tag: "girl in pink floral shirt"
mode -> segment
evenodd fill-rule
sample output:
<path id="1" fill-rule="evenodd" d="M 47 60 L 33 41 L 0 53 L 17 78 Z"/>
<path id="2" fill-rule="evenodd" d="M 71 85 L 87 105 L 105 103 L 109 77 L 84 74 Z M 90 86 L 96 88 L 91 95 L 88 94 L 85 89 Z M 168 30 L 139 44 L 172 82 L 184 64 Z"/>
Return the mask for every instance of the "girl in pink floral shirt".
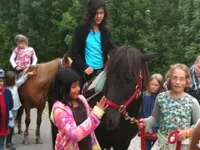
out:
<path id="1" fill-rule="evenodd" d="M 57 126 L 58 130 L 55 147 L 56 150 L 99 150 L 101 149 L 95 136 L 94 131 L 100 123 L 101 118 L 104 113 L 104 108 L 106 100 L 105 98 L 102 98 L 92 110 L 86 100 L 82 95 L 79 95 L 80 89 L 78 80 L 80 79 L 73 69 L 61 69 L 56 75 L 55 79 L 52 83 L 49 89 L 49 94 L 53 93 L 52 96 L 54 100 L 53 103 L 54 103 L 51 112 L 51 121 Z"/>
<path id="2" fill-rule="evenodd" d="M 19 72 L 25 69 L 31 65 L 35 65 L 37 64 L 37 60 L 38 60 L 34 50 L 33 48 L 28 46 L 28 39 L 23 35 L 20 34 L 15 37 L 15 41 L 17 45 L 17 46 L 14 50 L 10 58 L 10 62 L 13 68 L 18 72 Z"/>

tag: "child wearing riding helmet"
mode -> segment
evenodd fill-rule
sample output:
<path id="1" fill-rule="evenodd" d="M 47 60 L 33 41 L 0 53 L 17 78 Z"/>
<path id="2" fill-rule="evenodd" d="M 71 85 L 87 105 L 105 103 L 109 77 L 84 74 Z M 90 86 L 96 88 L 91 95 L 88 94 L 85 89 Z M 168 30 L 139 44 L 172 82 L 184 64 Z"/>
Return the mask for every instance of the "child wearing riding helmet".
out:
<path id="1" fill-rule="evenodd" d="M 1 68 L 0 70 L 0 150 L 4 150 L 4 145 L 6 136 L 9 134 L 8 121 L 9 123 L 9 112 L 13 107 L 13 101 L 11 91 L 8 89 L 4 88 L 4 80 L 5 74 L 3 70 Z"/>
<path id="2" fill-rule="evenodd" d="M 37 57 L 34 49 L 33 48 L 28 46 L 28 38 L 21 34 L 18 34 L 15 38 L 15 40 L 17 47 L 14 49 L 12 54 L 10 58 L 10 62 L 12 66 L 17 73 L 22 71 L 31 65 L 36 65 L 37 63 L 38 58 Z"/>
<path id="3" fill-rule="evenodd" d="M 91 149 L 99 150 L 101 149 L 95 136 L 94 131 L 97 128 L 104 113 L 104 108 L 106 100 L 104 97 L 99 101 L 93 109 L 91 109 L 85 98 L 81 95 L 79 95 L 80 89 L 79 82 L 79 78 L 76 72 L 69 68 L 67 69 L 63 69 L 59 70 L 55 77 L 55 78 L 51 85 L 50 84 L 49 92 L 52 96 L 53 101 L 51 102 L 53 105 L 51 112 L 51 121 L 55 124 L 58 129 L 58 133 L 56 139 L 55 150 L 93 150 Z"/>
<path id="4" fill-rule="evenodd" d="M 85 23 L 83 24 L 78 25 L 75 30 L 73 35 L 71 47 L 70 52 L 70 56 L 73 60 L 72 67 L 77 71 L 81 78 L 81 79 L 83 83 L 83 80 L 87 81 L 88 80 L 100 73 L 104 68 L 107 60 L 107 56 L 112 49 L 114 48 L 113 43 L 112 37 L 110 32 L 106 26 L 108 19 L 108 14 L 105 2 L 104 0 L 89 0 L 86 10 L 85 15 Z"/>
<path id="5" fill-rule="evenodd" d="M 158 122 L 160 122 L 160 127 L 158 131 L 158 139 L 154 145 L 151 150 L 161 150 L 159 149 L 168 150 L 175 150 L 176 147 L 182 150 L 188 150 L 191 134 L 193 130 L 195 125 L 200 117 L 200 107 L 198 101 L 183 90 L 190 85 L 190 72 L 187 66 L 183 64 L 176 64 L 171 66 L 167 74 L 168 79 L 168 86 L 170 90 L 162 93 L 158 94 L 154 108 L 152 113 L 149 117 L 144 119 L 140 119 L 138 123 L 139 128 L 146 126 L 146 131 L 147 131 Z M 171 136 L 172 132 L 173 133 L 178 136 Z M 175 140 L 175 143 L 172 141 Z"/>

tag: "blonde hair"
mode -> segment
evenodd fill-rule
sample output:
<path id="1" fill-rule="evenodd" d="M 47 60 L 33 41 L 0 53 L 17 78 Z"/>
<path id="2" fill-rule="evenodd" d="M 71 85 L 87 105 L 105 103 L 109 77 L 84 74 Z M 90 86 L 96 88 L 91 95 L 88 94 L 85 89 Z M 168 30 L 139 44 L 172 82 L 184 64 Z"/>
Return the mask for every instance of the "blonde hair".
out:
<path id="1" fill-rule="evenodd" d="M 195 63 L 200 63 L 200 56 L 197 56 Z"/>
<path id="2" fill-rule="evenodd" d="M 168 71 L 165 76 L 165 79 L 167 83 L 166 83 L 169 91 L 171 89 L 170 80 L 174 71 L 174 70 L 178 68 L 184 71 L 186 76 L 185 75 L 187 82 L 186 88 L 187 87 L 190 85 L 191 81 L 190 70 L 189 69 L 185 64 L 177 63 L 178 64 L 171 65 L 169 70 Z"/>
<path id="3" fill-rule="evenodd" d="M 17 34 L 19 35 L 16 35 L 15 40 L 16 44 L 20 44 L 24 42 L 25 42 L 26 45 L 28 45 L 28 38 L 25 36 L 21 34 Z"/>
<path id="4" fill-rule="evenodd" d="M 163 76 L 161 74 L 157 73 L 154 74 L 150 77 L 149 82 L 150 82 L 154 79 L 158 81 L 159 85 L 159 89 L 157 93 L 160 93 L 162 90 L 163 80 Z M 150 87 L 149 85 L 148 88 L 146 92 L 144 93 L 149 96 L 151 94 Z"/>

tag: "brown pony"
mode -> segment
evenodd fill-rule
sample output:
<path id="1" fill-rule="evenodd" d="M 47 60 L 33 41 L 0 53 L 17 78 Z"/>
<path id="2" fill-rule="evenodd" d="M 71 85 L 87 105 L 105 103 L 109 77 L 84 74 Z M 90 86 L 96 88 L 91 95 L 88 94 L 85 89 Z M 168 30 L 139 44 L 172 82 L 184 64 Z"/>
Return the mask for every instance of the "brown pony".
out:
<path id="1" fill-rule="evenodd" d="M 199 144 L 200 147 L 200 145 L 200 120 L 193 132 L 191 139 L 190 147 L 189 150 L 200 150 L 200 148 L 196 145 Z"/>
<path id="2" fill-rule="evenodd" d="M 36 143 L 41 145 L 42 141 L 40 137 L 40 127 L 42 119 L 42 113 L 45 107 L 45 103 L 47 99 L 47 94 L 49 85 L 51 81 L 54 77 L 56 73 L 61 67 L 65 67 L 66 68 L 71 66 L 72 60 L 65 54 L 62 59 L 57 58 L 57 59 L 51 61 L 46 63 L 38 64 L 34 67 L 30 67 L 27 72 L 30 71 L 34 70 L 36 71 L 36 75 L 27 80 L 25 84 L 19 88 L 19 93 L 20 99 L 22 103 L 22 107 L 19 109 L 17 118 L 18 124 L 18 133 L 22 133 L 21 124 L 21 120 L 23 112 L 24 107 L 26 116 L 25 120 L 26 128 L 24 132 L 24 138 L 23 143 L 25 144 L 29 144 L 28 136 L 29 134 L 28 130 L 30 122 L 31 122 L 30 116 L 30 112 L 31 108 L 36 108 L 37 110 L 37 120 L 36 139 Z"/>

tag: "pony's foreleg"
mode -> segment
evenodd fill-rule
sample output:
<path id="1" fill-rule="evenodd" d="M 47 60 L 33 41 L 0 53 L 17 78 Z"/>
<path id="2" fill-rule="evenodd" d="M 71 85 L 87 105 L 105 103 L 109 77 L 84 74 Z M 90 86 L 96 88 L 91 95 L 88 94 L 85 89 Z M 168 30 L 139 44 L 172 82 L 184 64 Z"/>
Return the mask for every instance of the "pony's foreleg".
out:
<path id="1" fill-rule="evenodd" d="M 28 131 L 31 120 L 30 117 L 30 108 L 25 108 L 26 117 L 25 120 L 26 128 L 24 133 L 24 137 L 23 144 L 28 145 L 26 144 L 30 144 L 29 140 L 28 139 L 29 132 Z"/>
<path id="2" fill-rule="evenodd" d="M 18 129 L 18 134 L 24 133 L 23 132 L 21 126 L 21 122 L 24 108 L 22 105 L 18 110 L 16 120 L 17 125 Z"/>
<path id="3" fill-rule="evenodd" d="M 43 143 L 40 137 L 40 128 L 42 120 L 42 113 L 44 109 L 44 107 L 37 109 L 37 123 L 36 136 L 36 144 L 42 144 Z M 45 107 L 45 104 L 44 105 Z"/>

